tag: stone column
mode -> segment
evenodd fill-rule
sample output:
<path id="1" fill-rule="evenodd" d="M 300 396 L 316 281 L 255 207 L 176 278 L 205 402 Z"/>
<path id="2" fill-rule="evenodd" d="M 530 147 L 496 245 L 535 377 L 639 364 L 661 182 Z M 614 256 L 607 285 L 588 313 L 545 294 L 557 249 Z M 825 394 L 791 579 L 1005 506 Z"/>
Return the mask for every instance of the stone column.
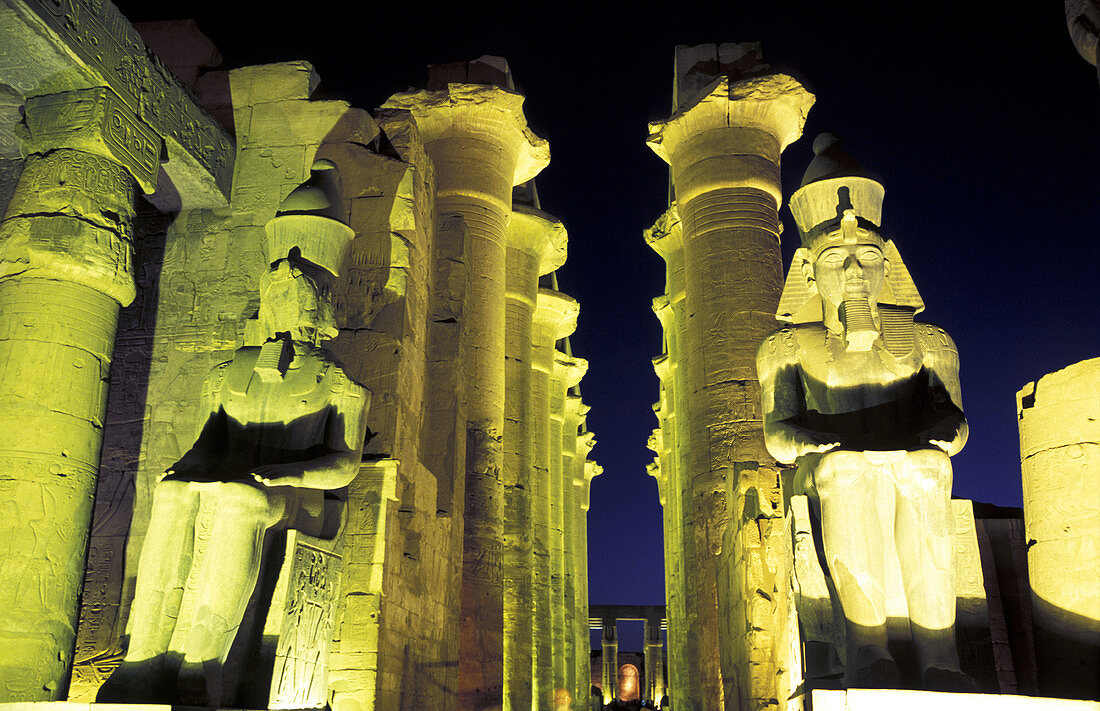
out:
<path id="1" fill-rule="evenodd" d="M 504 467 L 505 497 L 504 540 L 504 629 L 505 695 L 512 709 L 528 708 L 534 699 L 543 698 L 548 690 L 539 687 L 535 671 L 540 665 L 536 643 L 536 612 L 533 597 L 534 585 L 542 581 L 534 579 L 532 508 L 534 416 L 531 397 L 534 318 L 538 293 L 538 277 L 559 268 L 565 261 L 567 236 L 563 225 L 553 217 L 533 208 L 516 206 L 508 229 L 505 334 L 505 376 Z"/>
<path id="2" fill-rule="evenodd" d="M 664 669 L 664 647 L 660 633 L 661 621 L 657 619 L 646 619 L 645 624 L 645 647 L 644 652 L 645 674 L 645 698 L 658 702 L 665 692 Z"/>
<path id="3" fill-rule="evenodd" d="M 0 701 L 43 701 L 64 699 L 70 670 L 94 493 L 98 473 L 111 360 L 120 305 L 128 305 L 135 296 L 131 241 L 135 179 L 147 193 L 155 188 L 162 141 L 107 88 L 95 88 L 27 99 L 25 110 L 28 158 L 0 228 L 0 508 L 0 647 Z"/>
<path id="4" fill-rule="evenodd" d="M 576 619 L 575 554 L 577 543 L 574 536 L 576 515 L 573 482 L 579 443 L 579 429 L 584 417 L 584 406 L 579 395 L 569 393 L 566 397 L 562 444 L 563 452 L 562 487 L 563 576 L 563 596 L 564 618 L 563 629 L 566 653 L 566 666 L 563 686 L 573 695 L 576 688 L 576 669 L 575 660 L 579 652 L 575 632 Z"/>
<path id="5" fill-rule="evenodd" d="M 696 551 L 694 543 L 694 511 L 683 503 L 692 501 L 687 420 L 687 384 L 683 346 L 686 330 L 684 257 L 681 219 L 675 202 L 645 233 L 646 242 L 664 260 L 666 267 L 665 294 L 653 300 L 653 309 L 662 325 L 666 356 L 663 364 L 655 364 L 665 394 L 662 403 L 662 414 L 669 426 L 662 425 L 662 438 L 667 457 L 665 519 L 665 537 L 669 550 L 671 584 L 665 592 L 668 623 L 669 683 L 676 704 L 685 709 L 701 708 L 699 677 L 699 636 L 696 595 L 690 594 L 687 581 L 695 581 Z"/>
<path id="6" fill-rule="evenodd" d="M 587 368 L 587 361 L 556 351 L 551 375 L 550 412 L 551 429 L 550 491 L 551 581 L 552 668 L 554 688 L 571 689 L 573 637 L 569 623 L 570 602 L 567 597 L 567 576 L 572 572 L 567 562 L 566 550 L 567 508 L 565 483 L 572 485 L 572 463 L 576 445 L 576 427 L 570 432 L 567 414 L 568 390 L 579 383 Z M 566 445 L 567 440 L 571 442 L 571 447 Z"/>
<path id="7" fill-rule="evenodd" d="M 618 664 L 617 655 L 618 649 L 616 619 L 604 619 L 603 624 L 603 635 L 601 641 L 601 649 L 603 680 L 603 696 L 605 705 L 617 697 L 617 688 Z"/>
<path id="8" fill-rule="evenodd" d="M 695 592 L 698 608 L 693 627 L 699 631 L 699 684 L 705 709 L 727 708 L 750 707 L 775 696 L 774 685 L 761 678 L 761 689 L 749 672 L 769 645 L 762 639 L 771 633 L 749 625 L 741 606 L 756 590 L 724 590 L 727 563 L 741 556 L 722 547 L 728 517 L 725 478 L 734 475 L 735 462 L 771 462 L 764 447 L 755 368 L 756 345 L 776 326 L 774 315 L 782 287 L 778 208 L 781 201 L 779 161 L 781 151 L 799 136 L 813 97 L 795 79 L 781 74 L 769 74 L 732 82 L 726 77 L 717 78 L 701 97 L 677 111 L 669 120 L 650 125 L 649 146 L 670 164 L 675 195 L 682 221 L 686 326 L 682 343 L 685 378 L 686 426 L 690 479 L 683 484 L 693 506 L 687 514 L 693 525 L 696 572 L 684 585 Z M 742 632 L 721 640 L 728 619 Z"/>
<path id="9" fill-rule="evenodd" d="M 590 697 L 591 679 L 591 647 L 589 625 L 587 550 L 588 481 L 586 477 L 587 456 L 595 445 L 594 433 L 585 430 L 578 437 L 576 454 L 574 459 L 572 476 L 573 518 L 572 536 L 574 543 L 574 668 L 574 699 L 578 708 L 583 708 L 583 701 Z M 582 416 L 588 412 L 588 406 L 582 405 Z"/>
<path id="10" fill-rule="evenodd" d="M 1044 376 L 1036 383 L 1029 383 L 1017 394 L 1028 571 L 1035 625 L 1039 691 L 1044 695 L 1068 698 L 1096 699 L 1100 694 L 1100 681 L 1096 673 L 1100 660 L 1100 550 L 1095 543 L 1100 539 L 1100 358 L 1093 358 Z"/>
<path id="11" fill-rule="evenodd" d="M 436 212 L 438 221 L 460 221 L 465 227 L 464 257 L 468 267 L 468 287 L 461 349 L 466 367 L 467 418 L 464 505 L 463 576 L 460 596 L 459 709 L 476 709 L 503 702 L 503 614 L 502 553 L 504 493 L 501 469 L 503 465 L 506 233 L 511 211 L 511 188 L 534 177 L 549 161 L 547 143 L 528 131 L 522 109 L 523 97 L 495 86 L 451 83 L 447 89 L 395 95 L 382 108 L 408 109 L 415 119 L 436 174 Z"/>
<path id="12" fill-rule="evenodd" d="M 550 503 L 552 453 L 559 453 L 559 446 L 550 447 L 561 439 L 552 439 L 551 412 L 552 373 L 554 369 L 555 343 L 575 331 L 579 307 L 575 300 L 559 292 L 543 288 L 538 291 L 532 336 L 531 412 L 532 416 L 532 521 L 535 592 L 535 687 L 547 695 L 536 699 L 536 708 L 551 707 L 554 689 L 553 656 L 554 652 L 552 614 L 553 606 L 551 552 L 552 545 Z"/>

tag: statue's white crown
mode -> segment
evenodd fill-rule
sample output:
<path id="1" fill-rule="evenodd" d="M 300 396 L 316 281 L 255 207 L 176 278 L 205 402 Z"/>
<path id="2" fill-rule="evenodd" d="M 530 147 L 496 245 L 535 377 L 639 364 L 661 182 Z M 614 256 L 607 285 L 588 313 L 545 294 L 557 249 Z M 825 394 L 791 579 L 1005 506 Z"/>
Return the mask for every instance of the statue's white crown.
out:
<path id="1" fill-rule="evenodd" d="M 310 179 L 293 190 L 281 203 L 277 215 L 265 225 L 267 255 L 270 263 L 285 258 L 296 249 L 301 258 L 323 268 L 335 276 L 339 275 L 349 252 L 354 230 L 344 223 L 338 173 L 334 164 L 326 160 L 317 160 L 312 167 Z"/>
<path id="2" fill-rule="evenodd" d="M 807 169 L 800 188 L 790 198 L 790 208 L 801 234 L 803 247 L 816 253 L 838 240 L 824 238 L 837 231 L 846 212 L 850 210 L 860 224 L 876 233 L 882 222 L 883 185 L 866 173 L 860 165 L 842 150 L 839 139 L 834 134 L 822 133 L 814 142 L 815 157 Z"/>

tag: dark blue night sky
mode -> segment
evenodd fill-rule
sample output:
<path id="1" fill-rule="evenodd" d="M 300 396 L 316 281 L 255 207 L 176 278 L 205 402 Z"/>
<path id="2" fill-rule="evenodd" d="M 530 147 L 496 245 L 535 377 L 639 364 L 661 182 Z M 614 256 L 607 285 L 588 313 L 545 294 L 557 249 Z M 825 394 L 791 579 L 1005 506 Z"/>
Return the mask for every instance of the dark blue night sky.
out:
<path id="1" fill-rule="evenodd" d="M 767 62 L 799 78 L 817 97 L 803 138 L 784 153 L 783 178 L 787 197 L 796 188 L 812 154 L 812 137 L 826 129 L 842 135 L 847 150 L 885 183 L 884 233 L 895 241 L 927 305 L 920 318 L 944 327 L 958 344 L 970 441 L 955 461 L 955 495 L 1009 507 L 1021 505 L 1014 393 L 1030 379 L 1100 353 L 1096 211 L 1100 137 L 1100 97 L 1095 70 L 1078 56 L 1069 38 L 1061 2 L 949 3 L 826 3 L 773 3 L 774 9 L 742 9 L 747 3 L 725 3 L 723 11 L 691 15 L 683 2 L 660 5 L 677 11 L 668 18 L 642 5 L 616 16 L 605 10 L 570 11 L 565 3 L 530 2 L 492 8 L 484 4 L 458 3 L 455 11 L 430 11 L 420 3 L 248 2 L 251 13 L 233 13 L 234 3 L 127 0 L 118 6 L 132 21 L 193 17 L 222 50 L 226 67 L 295 59 L 310 59 L 323 77 L 318 98 L 341 98 L 371 110 L 393 93 L 424 82 L 426 65 L 496 54 L 508 57 L 534 131 L 550 141 L 553 161 L 537 181 L 543 208 L 562 219 L 570 231 L 569 261 L 558 274 L 560 289 L 581 301 L 581 317 L 572 352 L 591 361 L 581 386 L 598 444 L 592 455 L 606 470 L 593 484 L 589 528 L 591 603 L 663 604 L 661 517 L 655 483 L 645 472 L 658 383 L 649 359 L 660 351 L 660 330 L 649 301 L 663 290 L 663 261 L 645 245 L 641 234 L 667 206 L 667 167 L 644 143 L 647 122 L 670 114 L 674 44 L 761 40 Z M 785 205 L 784 257 L 787 265 L 799 238 Z M 623 635 L 623 650 L 641 648 L 641 626 Z"/>

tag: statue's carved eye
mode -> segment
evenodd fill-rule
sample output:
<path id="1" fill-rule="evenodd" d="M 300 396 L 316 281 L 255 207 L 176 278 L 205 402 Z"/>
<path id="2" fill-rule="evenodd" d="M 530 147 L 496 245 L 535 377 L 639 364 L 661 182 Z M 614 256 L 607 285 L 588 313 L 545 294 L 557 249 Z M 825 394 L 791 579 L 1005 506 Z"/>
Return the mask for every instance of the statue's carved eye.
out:
<path id="1" fill-rule="evenodd" d="M 863 263 L 874 263 L 882 260 L 882 255 L 878 250 L 870 249 L 860 251 L 858 256 L 860 261 Z"/>

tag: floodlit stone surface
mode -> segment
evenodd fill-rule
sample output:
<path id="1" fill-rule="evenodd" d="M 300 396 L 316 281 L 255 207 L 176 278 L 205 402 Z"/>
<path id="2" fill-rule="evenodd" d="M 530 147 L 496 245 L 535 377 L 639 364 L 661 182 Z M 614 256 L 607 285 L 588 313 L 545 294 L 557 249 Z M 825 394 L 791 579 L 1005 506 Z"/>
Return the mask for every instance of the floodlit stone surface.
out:
<path id="1" fill-rule="evenodd" d="M 539 619 L 536 601 L 536 587 L 547 583 L 536 573 L 533 498 L 535 453 L 533 449 L 535 421 L 531 388 L 533 372 L 533 332 L 538 293 L 538 278 L 560 267 L 565 261 L 567 236 L 563 225 L 550 215 L 535 209 L 516 206 L 508 227 L 505 342 L 505 386 L 504 455 L 505 517 L 503 562 L 504 570 L 504 625 L 505 693 L 512 708 L 524 708 L 546 695 L 548 680 L 534 671 L 547 663 L 548 646 L 538 644 L 536 635 L 548 633 L 545 617 Z"/>
<path id="2" fill-rule="evenodd" d="M 898 687 L 904 682 L 886 644 L 891 591 L 885 561 L 897 552 L 909 624 L 925 689 L 974 690 L 973 682 L 961 672 L 955 642 L 955 523 L 952 516 L 950 459 L 966 442 L 967 428 L 961 407 L 957 349 L 942 329 L 912 321 L 922 305 L 895 248 L 880 237 L 882 188 L 842 153 L 835 137 L 825 134 L 814 143 L 816 157 L 801 188 L 790 202 L 803 239 L 790 270 L 779 317 L 791 324 L 763 339 L 757 357 L 768 451 L 783 464 L 796 464 L 795 492 L 806 492 L 819 508 L 824 553 L 846 622 L 845 683 L 850 687 Z"/>
<path id="3" fill-rule="evenodd" d="M 441 222 L 452 220 L 463 226 L 463 251 L 470 287 L 464 307 L 462 356 L 467 365 L 467 392 L 464 506 L 464 541 L 459 684 L 460 707 L 464 708 L 501 702 L 503 695 L 503 610 L 502 551 L 504 500 L 503 464 L 506 231 L 511 212 L 512 187 L 531 179 L 549 162 L 547 143 L 528 131 L 522 111 L 522 96 L 498 87 L 474 84 L 449 84 L 446 89 L 395 95 L 383 107 L 410 110 L 436 173 L 436 211 Z"/>
<path id="4" fill-rule="evenodd" d="M 1044 376 L 1036 383 L 1029 383 L 1017 394 L 1029 576 L 1036 624 L 1040 689 L 1046 693 L 1079 698 L 1095 698 L 1100 691 L 1096 670 L 1100 660 L 1100 518 L 1100 358 L 1092 358 Z"/>
<path id="5" fill-rule="evenodd" d="M 323 491 L 346 487 L 357 474 L 366 428 L 367 390 L 350 379 L 335 357 L 318 344 L 337 335 L 333 309 L 322 288 L 341 272 L 353 231 L 324 212 L 343 209 L 333 164 L 319 161 L 310 181 L 290 194 L 267 227 L 267 251 L 274 264 L 260 280 L 260 308 L 255 328 L 261 345 L 246 345 L 208 374 L 202 386 L 194 445 L 157 480 L 149 526 L 143 543 L 129 625 L 130 638 L 124 661 L 97 694 L 100 701 L 145 703 L 162 701 L 211 706 L 230 704 L 237 698 L 239 680 L 223 672 L 261 570 L 267 533 L 289 528 L 332 537 L 339 522 L 327 521 Z M 311 571 L 330 596 L 316 625 L 329 630 L 339 575 L 338 558 Z M 303 669 L 305 679 L 327 686 L 325 667 Z M 292 699 L 294 690 L 280 690 Z"/>
<path id="6" fill-rule="evenodd" d="M 59 8 L 56 4 L 37 0 L 6 0 L 0 16 L 0 32 L 7 40 L 6 60 L 0 64 L 0 81 L 29 97 L 105 88 L 125 111 L 140 118 L 147 131 L 156 137 L 156 154 L 150 166 L 154 184 L 158 168 L 168 177 L 153 200 L 177 206 L 202 207 L 225 206 L 234 172 L 234 141 L 157 57 L 147 52 L 141 36 L 112 3 L 71 3 Z M 116 137 L 116 145 L 125 150 L 136 144 L 136 135 L 129 131 Z M 161 140 L 167 151 L 167 162 L 159 166 Z M 0 140 L 1 145 L 16 145 L 14 141 Z M 143 175 L 134 175 L 144 189 Z M 0 129 L 6 133 L 13 127 L 5 124 Z"/>
<path id="7" fill-rule="evenodd" d="M 646 237 L 666 262 L 666 352 L 673 361 L 658 415 L 672 448 L 666 459 L 668 493 L 665 525 L 671 544 L 683 547 L 669 556 L 683 560 L 669 575 L 671 698 L 679 708 L 733 708 L 762 705 L 785 696 L 791 661 L 785 635 L 789 618 L 785 564 L 787 538 L 783 532 L 778 473 L 764 449 L 753 354 L 758 340 L 774 327 L 774 308 L 782 285 L 778 209 L 781 199 L 778 160 L 783 149 L 798 137 L 814 97 L 790 76 L 769 72 L 758 60 L 757 45 L 677 47 L 676 112 L 667 120 L 651 124 L 648 145 L 670 165 L 676 205 Z M 738 517 L 759 500 L 762 522 Z"/>
<path id="8" fill-rule="evenodd" d="M 537 295 L 532 334 L 532 361 L 531 398 L 533 446 L 532 467 L 532 523 L 535 587 L 535 606 L 536 626 L 534 683 L 539 695 L 535 700 L 536 705 L 548 705 L 565 660 L 554 661 L 555 652 L 560 653 L 560 637 L 554 633 L 555 610 L 562 611 L 554 591 L 553 581 L 557 572 L 555 515 L 553 476 L 556 468 L 560 473 L 561 443 L 560 416 L 560 410 L 555 412 L 555 403 L 560 404 L 560 396 L 556 399 L 553 394 L 561 389 L 553 381 L 557 341 L 568 336 L 576 329 L 580 305 L 571 297 L 550 289 L 540 288 Z"/>
<path id="9" fill-rule="evenodd" d="M 41 0 L 4 0 L 0 8 L 0 83 L 13 88 L 0 103 L 0 351 L 4 349 L 1 464 L 20 473 L 3 479 L 5 557 L 0 557 L 0 637 L 13 653 L 0 660 L 0 699 L 65 698 L 82 708 L 97 696 L 294 709 L 440 708 L 505 701 L 510 707 L 569 705 L 588 696 L 586 514 L 594 462 L 576 382 L 584 368 L 558 333 L 576 321 L 575 302 L 566 304 L 548 338 L 536 321 L 538 277 L 564 262 L 564 230 L 544 213 L 512 212 L 512 186 L 529 181 L 548 161 L 546 143 L 529 132 L 505 60 L 493 56 L 433 68 L 426 93 L 398 96 L 372 116 L 343 102 L 311 100 L 320 77 L 306 61 L 219 70 L 220 52 L 190 20 L 132 25 L 109 3 L 52 4 Z M 337 198 L 319 206 L 320 186 L 310 167 L 332 165 L 344 183 Z M 294 460 L 317 439 L 341 439 L 338 463 Z M 250 471 L 269 454 L 289 473 L 294 487 Z M 366 400 L 358 382 L 374 393 L 369 411 L 353 419 L 343 400 Z M 316 264 L 330 267 L 320 292 L 305 279 Z M 532 250 L 532 234 L 548 232 L 548 244 Z M 483 632 L 483 654 L 463 654 Z M 516 634 L 503 664 L 505 629 Z M 331 355 L 315 346 L 331 336 Z"/>
<path id="10" fill-rule="evenodd" d="M 135 180 L 152 190 L 159 147 L 152 132 L 107 88 L 34 97 L 25 104 L 28 157 L 0 228 L 0 350 L 3 354 L 0 389 L 5 394 L 0 409 L 0 499 L 9 510 L 0 524 L 0 535 L 8 543 L 0 560 L 0 640 L 8 651 L 0 662 L 0 700 L 55 700 L 62 697 L 71 666 L 86 549 L 102 442 L 108 379 L 120 306 L 133 301 L 132 227 Z M 118 141 L 129 129 L 140 137 L 135 146 Z"/>

